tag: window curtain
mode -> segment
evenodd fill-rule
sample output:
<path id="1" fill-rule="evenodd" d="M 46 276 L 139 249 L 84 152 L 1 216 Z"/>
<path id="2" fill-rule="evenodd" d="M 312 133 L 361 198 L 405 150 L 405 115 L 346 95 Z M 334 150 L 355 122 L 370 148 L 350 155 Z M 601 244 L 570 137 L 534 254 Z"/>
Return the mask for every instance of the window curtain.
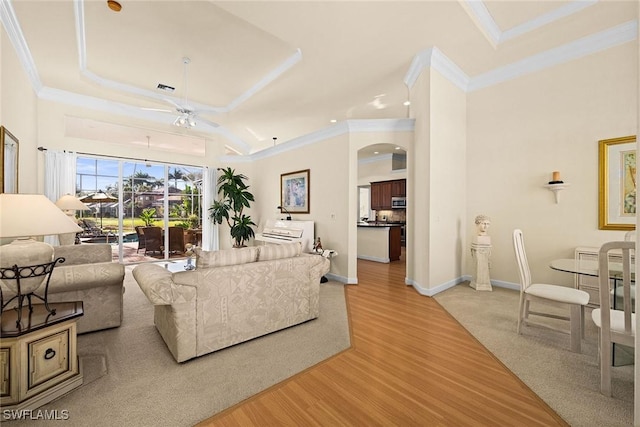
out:
<path id="1" fill-rule="evenodd" d="M 66 194 L 75 195 L 76 177 L 76 164 L 77 154 L 70 152 L 47 150 L 45 153 L 45 170 L 44 195 L 54 203 L 61 197 Z M 58 236 L 45 236 L 45 242 L 55 246 L 59 245 Z"/>
<path id="2" fill-rule="evenodd" d="M 202 203 L 202 245 L 204 250 L 219 250 L 219 230 L 218 225 L 213 223 L 209 218 L 209 208 L 217 197 L 216 186 L 216 168 L 204 167 L 203 172 Z"/>
<path id="3" fill-rule="evenodd" d="M 4 150 L 4 159 L 5 165 L 9 164 L 13 164 L 12 170 L 15 171 L 15 168 L 17 168 L 18 151 L 18 147 L 16 143 L 11 142 L 11 138 L 6 137 L 5 141 Z M 12 189 L 18 189 L 16 179 L 18 174 L 14 173 L 4 173 L 4 189 L 11 189 L 10 193 L 17 192 Z"/>

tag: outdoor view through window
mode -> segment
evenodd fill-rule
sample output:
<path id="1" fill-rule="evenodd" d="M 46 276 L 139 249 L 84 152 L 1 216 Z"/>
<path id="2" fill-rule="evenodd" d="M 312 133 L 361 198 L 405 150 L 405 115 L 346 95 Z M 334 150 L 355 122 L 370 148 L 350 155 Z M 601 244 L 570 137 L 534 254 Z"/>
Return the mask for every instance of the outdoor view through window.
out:
<path id="1" fill-rule="evenodd" d="M 202 207 L 201 203 L 202 185 L 202 168 L 189 166 L 156 164 L 123 160 L 86 157 L 77 157 L 76 196 L 85 203 L 89 210 L 75 212 L 83 231 L 79 236 L 80 241 L 88 243 L 112 243 L 114 258 L 126 263 L 147 261 L 184 256 L 186 243 L 200 244 L 202 237 Z"/>

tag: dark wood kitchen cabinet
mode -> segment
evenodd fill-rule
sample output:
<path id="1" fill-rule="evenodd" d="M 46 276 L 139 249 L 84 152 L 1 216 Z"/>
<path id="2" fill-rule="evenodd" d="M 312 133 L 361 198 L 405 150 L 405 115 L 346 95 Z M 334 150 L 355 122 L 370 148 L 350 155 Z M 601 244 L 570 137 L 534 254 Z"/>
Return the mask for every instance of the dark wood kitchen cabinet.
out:
<path id="1" fill-rule="evenodd" d="M 391 203 L 391 198 L 392 188 L 391 181 L 385 181 L 381 182 L 375 182 L 371 183 L 371 210 L 389 210 L 392 208 Z"/>
<path id="2" fill-rule="evenodd" d="M 406 180 L 404 179 L 400 179 L 402 180 L 397 180 L 391 181 L 391 196 L 394 197 L 406 197 Z"/>
<path id="3" fill-rule="evenodd" d="M 375 182 L 371 182 L 371 210 L 392 210 L 392 197 L 406 197 L 406 179 L 401 180 L 395 180 Z"/>

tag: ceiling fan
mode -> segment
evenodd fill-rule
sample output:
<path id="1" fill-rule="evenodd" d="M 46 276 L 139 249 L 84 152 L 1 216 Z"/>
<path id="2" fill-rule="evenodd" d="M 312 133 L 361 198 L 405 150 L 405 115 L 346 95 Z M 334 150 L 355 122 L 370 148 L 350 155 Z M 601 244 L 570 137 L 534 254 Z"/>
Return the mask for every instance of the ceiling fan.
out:
<path id="1" fill-rule="evenodd" d="M 217 123 L 204 119 L 198 116 L 198 112 L 191 107 L 188 102 L 188 66 L 191 61 L 189 57 L 183 57 L 182 61 L 184 65 L 184 101 L 180 104 L 169 98 L 162 99 L 175 107 L 175 110 L 144 108 L 143 109 L 151 111 L 168 112 L 177 112 L 178 114 L 172 125 L 187 128 L 195 127 L 199 121 L 215 128 L 219 126 Z M 158 85 L 158 87 L 170 87 L 165 85 Z"/>

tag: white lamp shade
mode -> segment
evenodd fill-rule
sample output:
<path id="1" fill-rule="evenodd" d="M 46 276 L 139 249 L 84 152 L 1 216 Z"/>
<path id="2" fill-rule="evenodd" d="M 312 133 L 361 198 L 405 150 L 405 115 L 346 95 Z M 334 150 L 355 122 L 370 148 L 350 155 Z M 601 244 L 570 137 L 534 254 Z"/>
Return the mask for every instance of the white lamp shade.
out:
<path id="1" fill-rule="evenodd" d="M 33 237 L 38 236 L 55 235 L 63 233 L 76 233 L 83 230 L 51 201 L 43 195 L 37 194 L 0 194 L 0 238 Z"/>
<path id="2" fill-rule="evenodd" d="M 75 211 L 80 210 L 89 210 L 91 209 L 87 206 L 76 197 L 70 194 L 66 194 L 57 200 L 55 204 L 57 207 L 63 210 L 73 210 Z"/>

